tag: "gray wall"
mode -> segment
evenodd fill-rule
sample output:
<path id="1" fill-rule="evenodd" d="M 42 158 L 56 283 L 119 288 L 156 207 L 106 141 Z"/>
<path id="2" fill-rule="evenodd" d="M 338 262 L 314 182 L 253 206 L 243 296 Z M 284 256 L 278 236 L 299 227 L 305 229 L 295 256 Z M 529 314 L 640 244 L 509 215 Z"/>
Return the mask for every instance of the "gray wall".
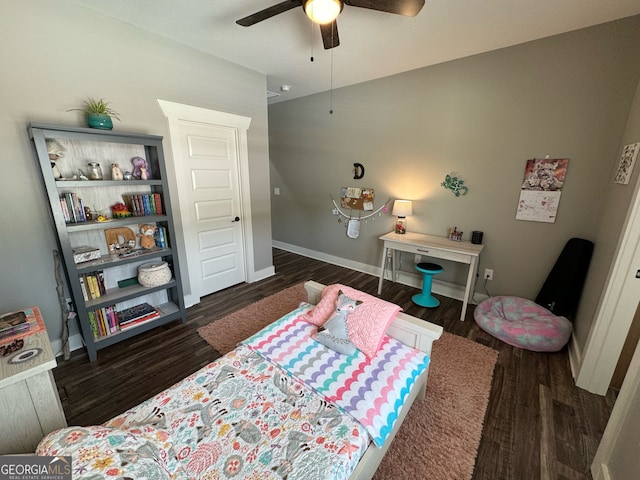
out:
<path id="1" fill-rule="evenodd" d="M 333 91 L 334 115 L 329 115 L 329 95 L 321 94 L 269 106 L 269 126 L 272 187 L 281 187 L 281 196 L 272 196 L 273 237 L 276 241 L 377 267 L 382 248 L 377 236 L 392 229 L 391 215 L 363 225 L 359 240 L 350 240 L 331 214 L 330 194 L 337 197 L 341 186 L 368 186 L 376 189 L 376 206 L 388 198 L 406 198 L 414 201 L 414 215 L 408 219 L 408 230 L 439 235 L 454 225 L 465 232 L 465 240 L 473 229 L 484 231 L 485 249 L 481 256 L 480 271 L 487 267 L 495 269 L 494 280 L 488 283 L 489 293 L 534 298 L 567 240 L 573 236 L 598 241 L 612 170 L 617 164 L 620 144 L 640 75 L 640 16 L 511 47 Z M 546 157 L 571 159 L 555 224 L 515 220 L 515 214 L 526 159 Z M 468 184 L 469 194 L 460 198 L 439 186 L 446 174 L 456 172 Z M 464 269 L 445 264 L 443 279 L 463 284 Z M 586 337 L 593 312 L 578 312 L 588 320 L 575 326 L 581 338 Z M 590 272 L 601 286 L 607 270 L 606 259 Z M 352 162 L 365 164 L 366 177 L 359 181 L 352 179 Z M 602 254 L 610 261 L 611 247 Z"/>
<path id="2" fill-rule="evenodd" d="M 617 171 L 620 156 L 625 145 L 640 142 L 640 84 L 639 82 L 632 104 L 625 130 L 610 172 L 607 193 L 603 200 L 603 213 L 600 218 L 599 227 L 595 241 L 594 255 L 591 269 L 599 275 L 590 275 L 587 280 L 581 305 L 581 311 L 595 313 L 615 254 L 618 250 L 620 238 L 615 232 L 621 232 L 626 220 L 629 207 L 635 190 L 640 187 L 640 161 L 636 160 L 636 164 L 630 181 L 628 185 L 617 184 L 613 182 Z M 579 319 L 582 323 L 576 331 L 577 340 L 579 345 L 584 346 L 591 328 L 590 318 L 581 315 Z M 615 322 L 619 319 L 613 318 L 611 322 Z"/>
<path id="3" fill-rule="evenodd" d="M 0 30 L 5 41 L 0 42 L 0 56 L 3 66 L 0 81 L 0 136 L 3 153 L 0 158 L 4 173 L 0 178 L 0 194 L 4 207 L 0 212 L 1 237 L 0 262 L 3 273 L 0 282 L 0 313 L 36 304 L 41 308 L 51 339 L 60 339 L 61 323 L 55 288 L 52 251 L 56 246 L 45 203 L 45 197 L 27 134 L 27 126 L 31 121 L 84 127 L 84 120 L 79 112 L 66 113 L 68 109 L 78 106 L 86 96 L 105 97 L 121 115 L 122 122 L 114 121 L 115 129 L 165 136 L 165 153 L 172 161 L 166 119 L 157 103 L 157 98 L 250 117 L 252 121 L 248 132 L 255 258 L 256 271 L 272 266 L 268 173 L 268 149 L 266 83 L 265 76 L 97 14 L 66 1 L 30 0 L 3 0 L 0 4 Z"/>

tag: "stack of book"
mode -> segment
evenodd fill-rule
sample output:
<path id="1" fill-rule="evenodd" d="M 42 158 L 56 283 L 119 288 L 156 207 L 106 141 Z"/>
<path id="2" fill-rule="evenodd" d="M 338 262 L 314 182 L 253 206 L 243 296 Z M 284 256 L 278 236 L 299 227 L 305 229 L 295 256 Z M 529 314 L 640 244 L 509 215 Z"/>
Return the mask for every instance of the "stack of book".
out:
<path id="1" fill-rule="evenodd" d="M 143 303 L 116 313 L 120 329 L 123 330 L 155 318 L 159 317 L 160 313 L 148 303 Z"/>
<path id="2" fill-rule="evenodd" d="M 92 331 L 94 339 L 96 339 L 110 335 L 120 330 L 117 319 L 114 306 L 108 306 L 92 311 L 88 311 L 89 321 Z"/>
<path id="3" fill-rule="evenodd" d="M 83 223 L 87 221 L 84 203 L 81 198 L 80 199 L 76 193 L 63 193 L 60 197 L 60 204 L 66 223 Z"/>
<path id="4" fill-rule="evenodd" d="M 155 243 L 157 247 L 162 248 L 168 248 L 169 246 L 167 239 L 168 241 L 168 235 L 165 227 L 161 226 L 157 226 L 157 229 L 154 236 L 155 238 Z"/>
<path id="5" fill-rule="evenodd" d="M 146 194 L 134 194 L 122 195 L 123 199 L 133 216 L 141 216 L 162 215 L 163 213 L 161 195 L 158 193 L 150 193 Z"/>
<path id="6" fill-rule="evenodd" d="M 21 311 L 7 314 L 0 317 L 0 338 L 5 338 L 30 329 L 30 325 L 24 312 Z"/>
<path id="7" fill-rule="evenodd" d="M 104 273 L 101 269 L 96 271 L 85 274 L 79 276 L 79 280 L 84 300 L 96 299 L 106 294 L 106 289 L 104 279 Z"/>

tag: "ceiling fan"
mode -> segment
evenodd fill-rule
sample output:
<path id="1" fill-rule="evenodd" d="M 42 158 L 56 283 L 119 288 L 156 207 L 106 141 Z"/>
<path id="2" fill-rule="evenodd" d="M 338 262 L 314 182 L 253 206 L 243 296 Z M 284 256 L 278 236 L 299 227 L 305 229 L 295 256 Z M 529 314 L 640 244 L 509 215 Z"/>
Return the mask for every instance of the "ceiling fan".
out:
<path id="1" fill-rule="evenodd" d="M 345 5 L 369 9 L 406 16 L 416 16 L 424 6 L 425 0 L 286 0 L 236 21 L 238 25 L 247 27 L 297 7 L 302 7 L 309 18 L 319 24 L 325 50 L 334 48 L 340 45 L 336 19 Z"/>

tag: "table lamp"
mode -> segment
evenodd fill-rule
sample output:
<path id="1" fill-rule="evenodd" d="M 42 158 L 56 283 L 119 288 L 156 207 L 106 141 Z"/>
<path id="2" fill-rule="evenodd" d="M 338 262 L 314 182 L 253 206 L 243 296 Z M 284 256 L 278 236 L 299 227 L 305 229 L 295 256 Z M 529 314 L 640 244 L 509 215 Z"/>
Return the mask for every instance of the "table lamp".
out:
<path id="1" fill-rule="evenodd" d="M 412 215 L 412 201 L 408 200 L 395 200 L 393 205 L 392 214 L 398 217 L 395 226 L 395 234 L 406 234 L 406 217 Z"/>

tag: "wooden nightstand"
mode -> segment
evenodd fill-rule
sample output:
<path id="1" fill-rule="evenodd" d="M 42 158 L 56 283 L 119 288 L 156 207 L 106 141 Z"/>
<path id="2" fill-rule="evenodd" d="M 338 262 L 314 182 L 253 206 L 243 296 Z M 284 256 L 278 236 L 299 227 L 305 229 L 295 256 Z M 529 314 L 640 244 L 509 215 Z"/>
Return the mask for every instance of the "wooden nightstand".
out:
<path id="1" fill-rule="evenodd" d="M 42 329 L 36 333 L 23 337 L 24 347 L 20 350 L 5 357 L 0 357 L 0 422 L 3 432 L 0 436 L 0 454 L 13 454 L 34 452 L 37 445 L 44 436 L 52 431 L 66 426 L 66 419 L 58 395 L 52 370 L 57 364 L 52 352 L 47 333 L 37 308 L 31 307 Z M 5 344 L 13 339 L 3 339 L 0 343 Z"/>

